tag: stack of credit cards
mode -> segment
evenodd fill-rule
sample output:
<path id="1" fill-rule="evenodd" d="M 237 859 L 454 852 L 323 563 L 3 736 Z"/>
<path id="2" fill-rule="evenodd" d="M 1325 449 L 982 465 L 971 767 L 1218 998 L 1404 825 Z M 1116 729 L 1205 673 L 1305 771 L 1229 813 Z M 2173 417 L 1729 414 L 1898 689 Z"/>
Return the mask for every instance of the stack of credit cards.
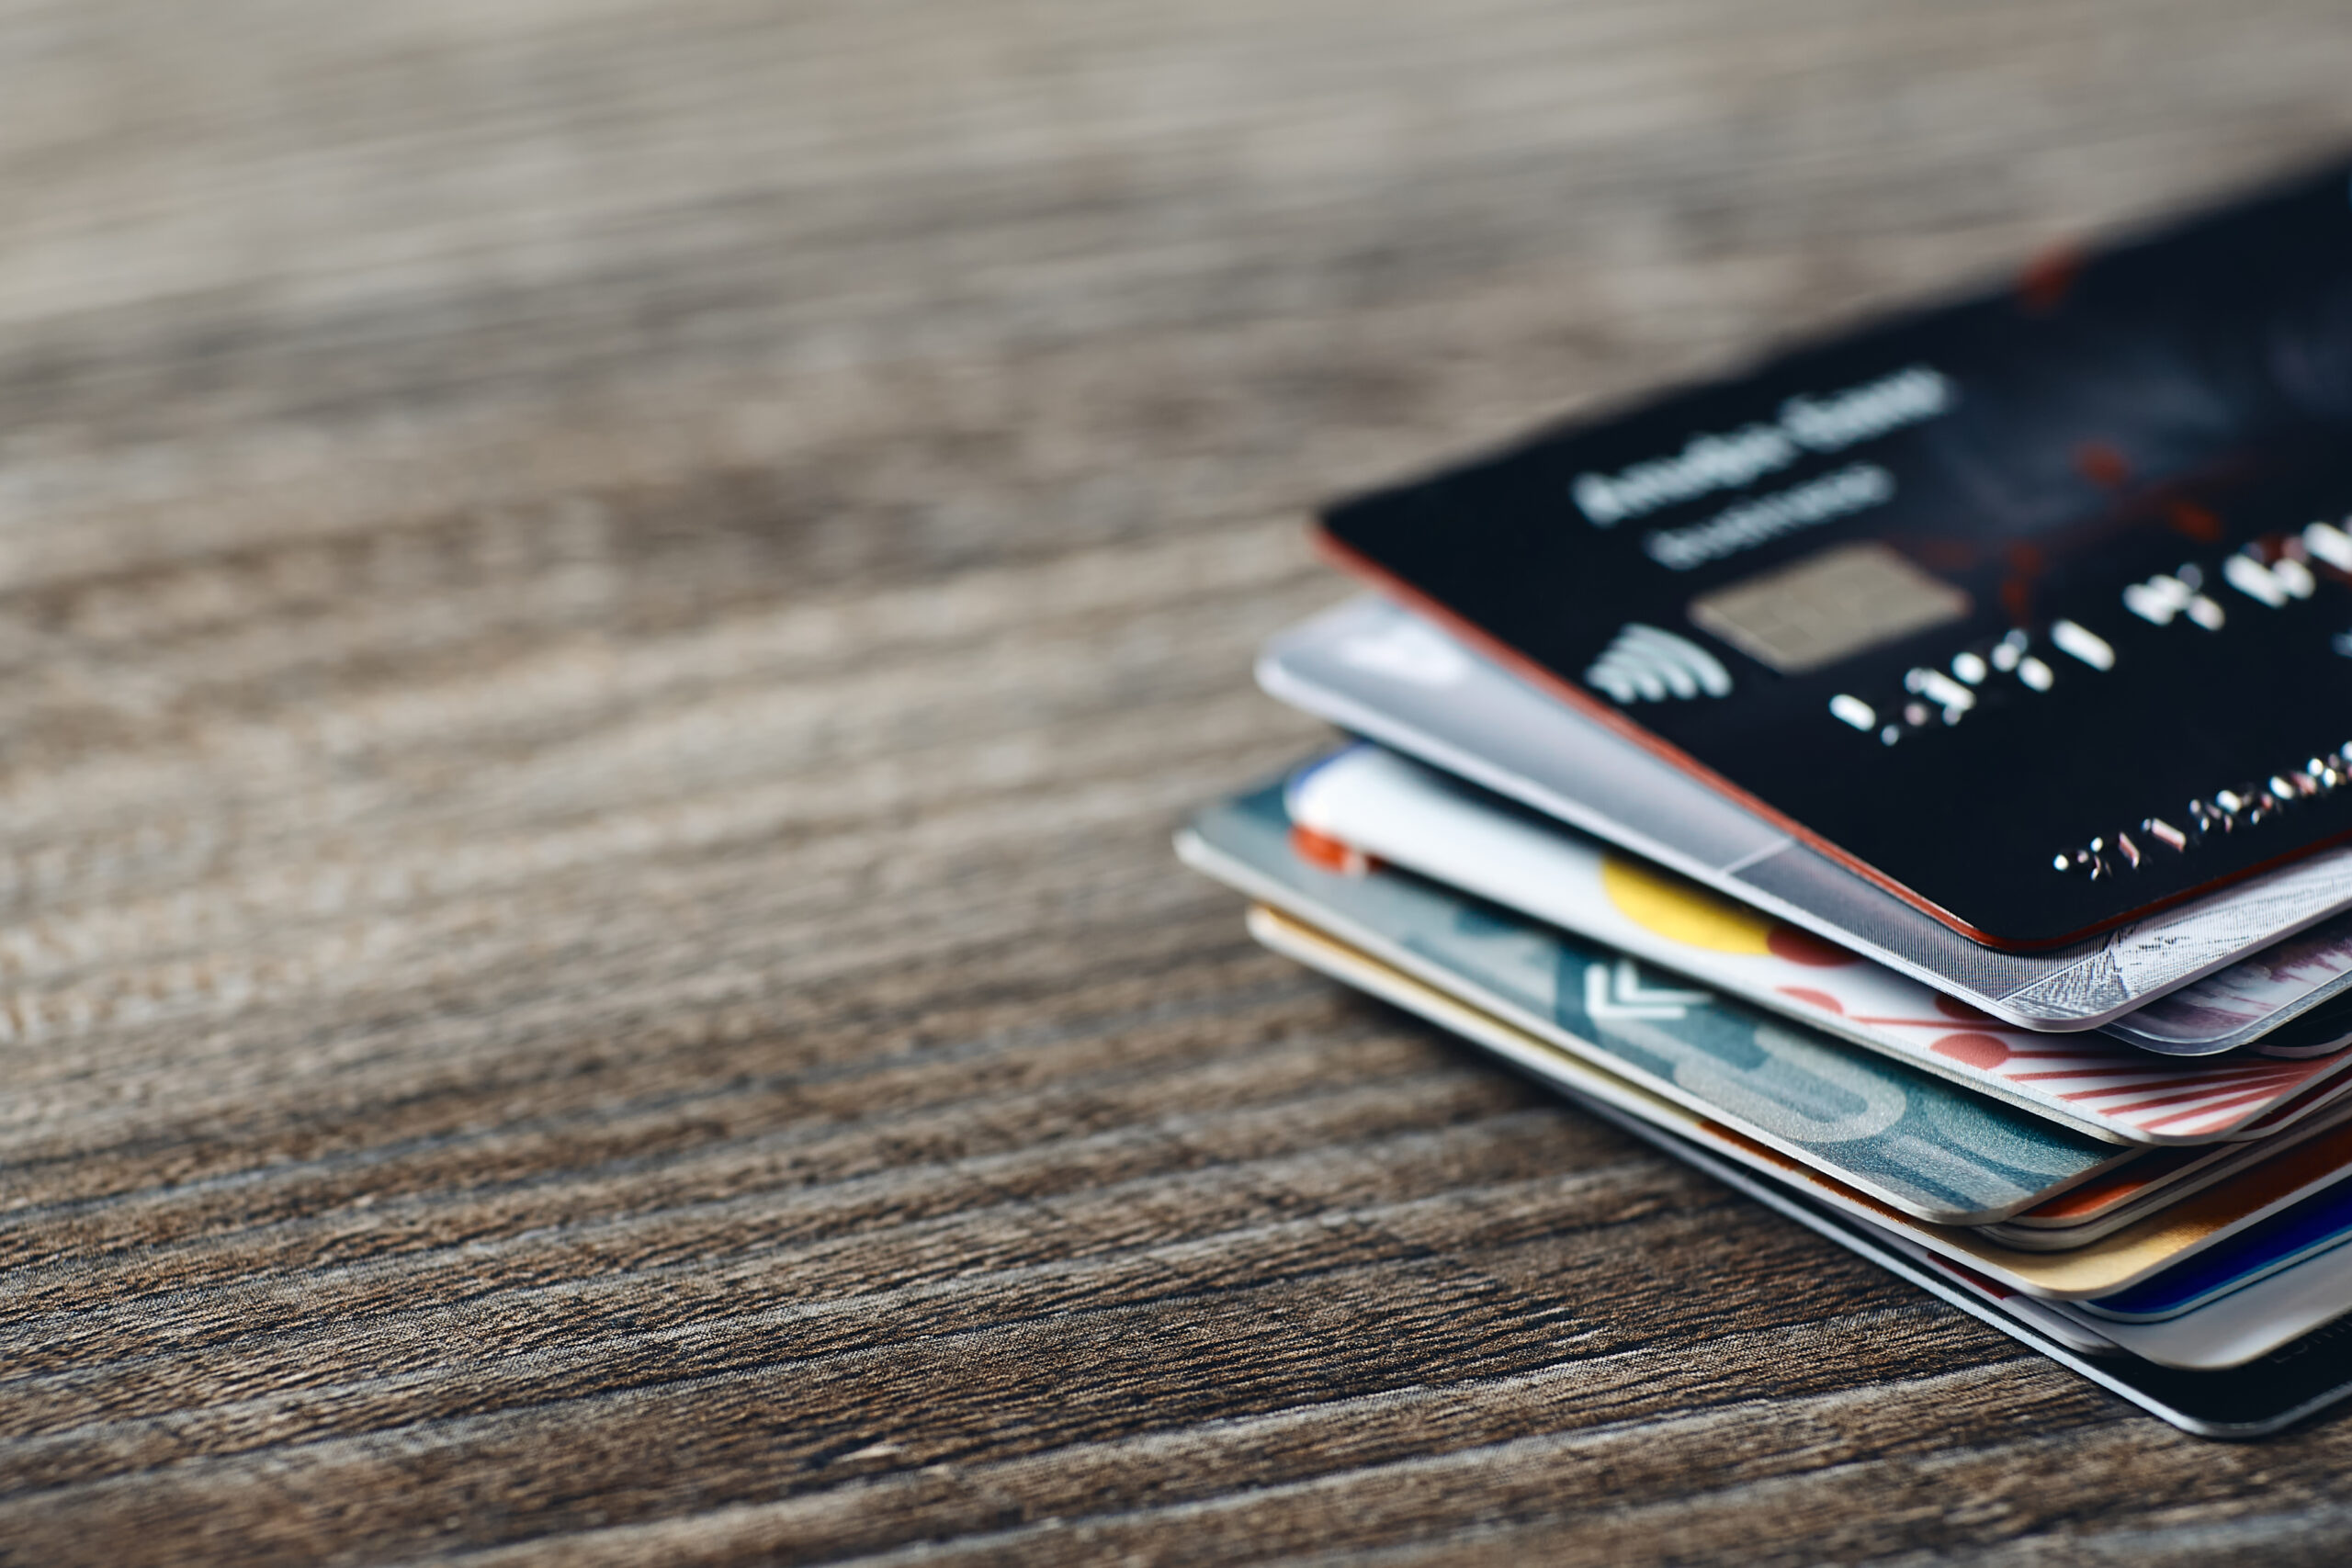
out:
<path id="1" fill-rule="evenodd" d="M 1250 929 L 1267 945 L 1460 1033 L 1659 1145 L 2189 1431 L 2255 1436 L 2352 1393 L 2352 169 L 2335 169 L 2152 234 L 2041 263 L 2003 289 L 1911 314 L 1329 510 L 1319 540 L 1374 591 L 1274 638 L 1258 668 L 1266 692 L 1348 732 L 1329 753 L 1201 813 L 1179 838 L 1182 857 L 1251 898 Z"/>

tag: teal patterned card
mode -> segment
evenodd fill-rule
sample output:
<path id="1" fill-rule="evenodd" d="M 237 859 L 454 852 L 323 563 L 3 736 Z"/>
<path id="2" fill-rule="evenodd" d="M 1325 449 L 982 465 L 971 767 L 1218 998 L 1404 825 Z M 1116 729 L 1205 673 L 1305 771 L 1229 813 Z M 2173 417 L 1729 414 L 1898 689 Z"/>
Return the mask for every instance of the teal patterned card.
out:
<path id="1" fill-rule="evenodd" d="M 1279 783 L 1204 809 L 1178 841 L 1181 854 L 1196 868 L 1603 1067 L 1774 1147 L 1925 1221 L 1973 1224 L 1994 1223 L 2141 1153 L 2100 1141 L 1758 1010 L 1419 876 L 1376 864 L 1347 864 L 1295 840 Z"/>

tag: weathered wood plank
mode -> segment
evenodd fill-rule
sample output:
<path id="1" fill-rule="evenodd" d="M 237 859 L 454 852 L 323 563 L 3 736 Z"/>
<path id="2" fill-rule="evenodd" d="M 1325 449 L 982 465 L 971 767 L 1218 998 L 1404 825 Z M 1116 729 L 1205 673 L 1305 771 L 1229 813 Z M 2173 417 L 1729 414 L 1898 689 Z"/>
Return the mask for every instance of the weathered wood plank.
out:
<path id="1" fill-rule="evenodd" d="M 2052 240 L 2157 212 L 2352 143 L 2352 28 L 2327 0 L 2099 0 L 1264 4 L 439 0 L 324 17 L 253 0 L 198 7 L 23 0 L 0 26 L 0 1560 L 52 1562 L 1473 1560 L 1589 1562 L 2335 1561 L 2352 1527 L 2344 1422 L 2231 1450 L 2182 1438 L 1427 1032 L 1254 950 L 1231 898 L 1174 867 L 1166 837 L 1191 803 L 1295 757 L 1318 732 L 1248 689 L 1257 640 L 1345 591 L 1308 558 L 1296 521 L 1318 498 L 2018 262 Z"/>

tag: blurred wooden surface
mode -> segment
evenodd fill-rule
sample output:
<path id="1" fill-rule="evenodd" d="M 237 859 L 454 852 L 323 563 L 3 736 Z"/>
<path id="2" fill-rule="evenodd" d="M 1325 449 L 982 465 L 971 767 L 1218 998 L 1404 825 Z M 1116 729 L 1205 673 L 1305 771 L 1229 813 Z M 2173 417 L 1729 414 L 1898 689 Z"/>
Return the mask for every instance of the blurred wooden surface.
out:
<path id="1" fill-rule="evenodd" d="M 1590 405 L 2352 144 L 2352 22 L 2338 0 L 1418 2 L 437 0 L 379 8 L 17 1 L 0 17 L 0 1559 L 30 1562 L 1214 1562 L 1329 1556 L 1625 1562 L 2339 1561 L 2352 1529 L 2352 1419 L 2244 1448 L 2189 1440 L 1402 1021 L 1252 949 L 1233 898 L 1177 869 L 1166 840 L 1187 806 L 1295 756 L 1317 733 L 1250 689 L 1255 640 L 1343 592 L 1298 542 L 1315 500 Z"/>

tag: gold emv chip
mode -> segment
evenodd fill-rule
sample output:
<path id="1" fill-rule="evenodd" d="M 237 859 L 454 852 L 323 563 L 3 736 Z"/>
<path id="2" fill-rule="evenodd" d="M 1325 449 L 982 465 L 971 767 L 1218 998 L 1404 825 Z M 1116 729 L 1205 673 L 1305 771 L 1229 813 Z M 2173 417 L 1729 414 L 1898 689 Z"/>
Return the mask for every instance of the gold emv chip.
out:
<path id="1" fill-rule="evenodd" d="M 1699 596 L 1688 607 L 1692 623 L 1783 674 L 1804 673 L 1868 649 L 1967 616 L 1972 604 L 1965 592 L 1927 573 L 1892 547 L 1876 541 L 1835 546 L 1799 561 Z"/>

